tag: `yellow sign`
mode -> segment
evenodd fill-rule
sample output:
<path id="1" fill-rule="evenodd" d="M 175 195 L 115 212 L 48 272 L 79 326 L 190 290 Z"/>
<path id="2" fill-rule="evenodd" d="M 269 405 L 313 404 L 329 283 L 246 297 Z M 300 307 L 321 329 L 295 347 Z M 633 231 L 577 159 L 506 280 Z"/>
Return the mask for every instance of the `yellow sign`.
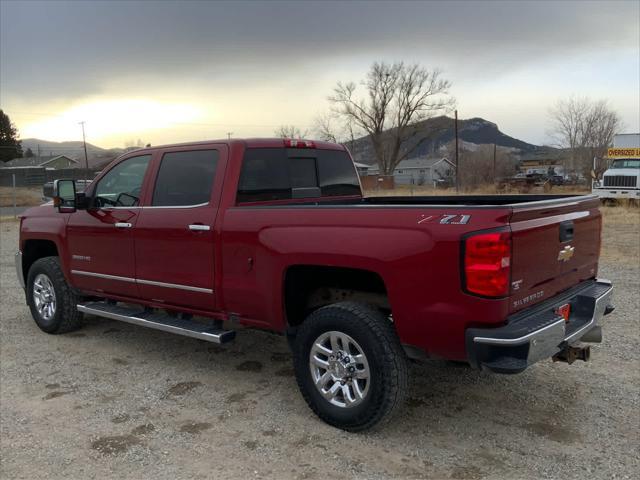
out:
<path id="1" fill-rule="evenodd" d="M 640 148 L 609 148 L 607 152 L 607 158 L 640 158 Z"/>

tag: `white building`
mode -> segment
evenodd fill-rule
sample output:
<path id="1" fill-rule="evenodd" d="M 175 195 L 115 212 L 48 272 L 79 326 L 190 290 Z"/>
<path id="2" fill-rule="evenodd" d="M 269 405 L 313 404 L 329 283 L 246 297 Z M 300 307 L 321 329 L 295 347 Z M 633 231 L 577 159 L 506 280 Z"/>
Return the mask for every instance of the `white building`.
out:
<path id="1" fill-rule="evenodd" d="M 434 186 L 435 182 L 454 177 L 455 175 L 455 165 L 446 158 L 415 157 L 417 158 L 406 159 L 402 161 L 395 167 L 393 175 L 396 184 Z M 368 175 L 377 175 L 380 173 L 377 165 L 368 168 Z"/>

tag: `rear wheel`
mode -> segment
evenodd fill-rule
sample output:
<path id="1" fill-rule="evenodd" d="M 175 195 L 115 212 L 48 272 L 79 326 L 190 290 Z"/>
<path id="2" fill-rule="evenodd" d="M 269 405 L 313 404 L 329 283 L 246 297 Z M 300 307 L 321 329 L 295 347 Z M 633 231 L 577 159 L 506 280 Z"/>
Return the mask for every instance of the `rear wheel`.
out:
<path id="1" fill-rule="evenodd" d="M 321 308 L 312 313 L 298 329 L 294 346 L 294 363 L 297 381 L 303 395 L 312 410 L 323 420 L 329 424 L 348 431 L 361 431 L 372 427 L 387 417 L 402 403 L 407 385 L 407 366 L 406 357 L 390 321 L 380 312 L 369 306 L 353 302 L 344 302 Z"/>
<path id="2" fill-rule="evenodd" d="M 77 305 L 80 299 L 70 288 L 67 284 L 60 266 L 58 257 L 45 257 L 35 261 L 29 270 L 27 278 L 27 300 L 33 318 L 40 329 L 48 333 L 63 333 L 77 329 L 81 325 L 82 313 L 77 311 Z"/>

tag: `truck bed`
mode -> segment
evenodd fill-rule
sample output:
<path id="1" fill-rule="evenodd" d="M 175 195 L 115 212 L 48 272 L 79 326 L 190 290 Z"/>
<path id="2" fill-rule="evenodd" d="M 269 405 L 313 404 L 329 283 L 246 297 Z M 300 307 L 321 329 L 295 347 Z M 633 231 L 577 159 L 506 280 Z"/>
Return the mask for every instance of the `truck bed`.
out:
<path id="1" fill-rule="evenodd" d="M 489 207 L 515 207 L 525 204 L 529 205 L 534 203 L 547 204 L 551 205 L 557 202 L 565 203 L 567 199 L 581 200 L 593 195 L 579 195 L 453 195 L 431 196 L 368 196 L 361 198 L 332 200 L 332 199 L 323 200 L 321 205 L 344 206 L 350 206 L 363 205 L 374 206 L 378 205 L 383 206 L 419 206 L 426 207 L 433 206 L 437 207 L 448 206 Z M 286 205 L 311 205 L 320 203 L 316 201 L 287 202 Z"/>
<path id="2" fill-rule="evenodd" d="M 585 195 L 446 195 L 444 196 L 377 196 L 363 198 L 362 202 L 366 204 L 379 205 L 407 205 L 411 204 L 443 206 L 451 205 L 464 206 L 515 206 L 526 203 L 543 202 L 554 203 L 554 201 L 560 201 L 564 202 L 568 199 L 573 198 L 577 199 Z"/>

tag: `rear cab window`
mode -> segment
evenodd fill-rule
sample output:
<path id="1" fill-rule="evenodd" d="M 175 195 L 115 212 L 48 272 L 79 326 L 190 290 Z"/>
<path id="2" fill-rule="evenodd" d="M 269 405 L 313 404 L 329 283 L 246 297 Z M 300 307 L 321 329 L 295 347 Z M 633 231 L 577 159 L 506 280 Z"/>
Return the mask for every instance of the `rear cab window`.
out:
<path id="1" fill-rule="evenodd" d="M 237 204 L 253 202 L 340 196 L 362 195 L 355 167 L 347 152 L 338 150 L 284 148 L 248 148 L 244 154 L 237 195 Z"/>

